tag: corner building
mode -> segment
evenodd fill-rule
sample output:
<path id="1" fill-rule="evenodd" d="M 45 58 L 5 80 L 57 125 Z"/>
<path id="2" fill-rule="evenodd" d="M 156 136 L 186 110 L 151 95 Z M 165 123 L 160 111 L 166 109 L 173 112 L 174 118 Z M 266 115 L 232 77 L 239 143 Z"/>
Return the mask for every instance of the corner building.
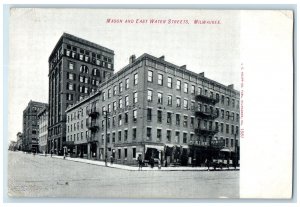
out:
<path id="1" fill-rule="evenodd" d="M 38 118 L 38 114 L 43 108 L 47 106 L 47 105 L 48 104 L 39 102 L 33 101 L 31 100 L 28 104 L 28 105 L 23 112 L 23 131 L 22 136 L 23 134 L 22 141 L 22 149 L 23 151 L 34 152 L 38 152 L 39 148 L 38 143 L 39 131 Z"/>
<path id="2" fill-rule="evenodd" d="M 90 93 L 94 92 L 100 83 L 113 74 L 114 62 L 114 51 L 96 44 L 69 34 L 64 33 L 59 40 L 53 50 L 48 60 L 49 64 L 49 117 L 48 142 L 47 144 L 49 153 L 51 150 L 56 154 L 63 154 L 63 147 L 67 147 L 68 143 L 66 141 L 66 118 L 65 111 L 68 106 L 82 99 Z"/>
<path id="3" fill-rule="evenodd" d="M 233 89 L 233 85 L 226 86 L 204 77 L 204 73 L 197 74 L 186 69 L 186 65 L 179 67 L 164 60 L 164 56 L 157 58 L 147 54 L 143 54 L 138 59 L 131 55 L 129 64 L 100 85 L 97 91 L 85 99 L 74 104 L 67 109 L 67 140 L 75 144 L 75 156 L 104 160 L 105 148 L 107 148 L 107 157 L 113 156 L 116 163 L 127 164 L 136 164 L 136 159 L 140 153 L 146 161 L 152 157 L 160 159 L 162 163 L 179 163 L 183 165 L 192 164 L 202 165 L 206 159 L 218 158 L 233 160 L 231 155 L 239 152 L 239 99 L 240 95 L 238 91 Z"/>

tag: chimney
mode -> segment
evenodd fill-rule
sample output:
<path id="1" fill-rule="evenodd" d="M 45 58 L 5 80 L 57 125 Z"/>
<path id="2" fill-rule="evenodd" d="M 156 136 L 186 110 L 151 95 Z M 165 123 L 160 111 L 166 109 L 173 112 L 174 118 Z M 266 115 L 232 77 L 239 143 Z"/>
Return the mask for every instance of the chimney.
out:
<path id="1" fill-rule="evenodd" d="M 204 72 L 198 74 L 200 75 L 198 76 L 205 77 L 204 74 Z"/>
<path id="2" fill-rule="evenodd" d="M 234 89 L 234 84 L 231 84 L 227 86 L 228 88 L 233 89 Z"/>
<path id="3" fill-rule="evenodd" d="M 129 59 L 129 64 L 133 63 L 134 61 L 135 63 L 136 57 L 135 55 L 131 55 Z"/>
<path id="4" fill-rule="evenodd" d="M 182 69 L 186 69 L 186 65 L 183 65 L 179 67 Z"/>
<path id="5" fill-rule="evenodd" d="M 159 58 L 159 59 L 164 61 L 165 60 L 165 56 L 164 55 L 160 57 Z"/>

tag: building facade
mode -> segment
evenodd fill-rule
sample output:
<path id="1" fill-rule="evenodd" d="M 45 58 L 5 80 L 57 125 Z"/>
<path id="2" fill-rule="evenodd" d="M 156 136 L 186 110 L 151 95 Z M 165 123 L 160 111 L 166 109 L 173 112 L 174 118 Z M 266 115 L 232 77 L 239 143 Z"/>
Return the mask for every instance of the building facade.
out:
<path id="1" fill-rule="evenodd" d="M 38 142 L 39 148 L 39 152 L 42 153 L 46 153 L 47 151 L 47 147 L 48 129 L 48 105 L 45 106 L 45 107 L 40 110 L 37 116 L 38 116 L 39 134 Z"/>
<path id="2" fill-rule="evenodd" d="M 36 102 L 31 100 L 26 108 L 23 112 L 23 133 L 22 150 L 25 151 L 31 152 L 33 151 L 37 152 L 38 150 L 38 137 L 39 131 L 38 120 L 38 116 L 39 111 L 47 105 L 46 103 Z"/>
<path id="3" fill-rule="evenodd" d="M 51 149 L 56 154 L 61 154 L 63 148 L 66 144 L 66 120 L 65 111 L 68 106 L 82 99 L 90 93 L 95 91 L 100 83 L 108 77 L 113 74 L 114 64 L 114 51 L 83 39 L 64 33 L 58 41 L 49 58 L 49 118 L 48 145 L 48 153 Z"/>
<path id="4" fill-rule="evenodd" d="M 233 85 L 226 86 L 205 77 L 203 73 L 197 74 L 186 69 L 186 65 L 179 67 L 164 60 L 164 56 L 158 58 L 145 54 L 137 58 L 131 55 L 129 64 L 104 82 L 99 85 L 98 91 L 83 100 L 76 103 L 67 109 L 67 140 L 74 143 L 77 156 L 103 160 L 105 156 L 114 158 L 116 163 L 129 164 L 136 164 L 136 158 L 141 154 L 143 159 L 147 161 L 152 157 L 159 159 L 163 163 L 175 163 L 180 162 L 184 165 L 193 163 L 199 165 L 204 163 L 206 159 L 221 158 L 228 160 L 233 160 L 232 155 L 239 155 L 239 91 L 235 90 Z"/>
<path id="5" fill-rule="evenodd" d="M 17 150 L 21 151 L 22 150 L 23 136 L 21 132 L 18 132 L 17 135 Z"/>

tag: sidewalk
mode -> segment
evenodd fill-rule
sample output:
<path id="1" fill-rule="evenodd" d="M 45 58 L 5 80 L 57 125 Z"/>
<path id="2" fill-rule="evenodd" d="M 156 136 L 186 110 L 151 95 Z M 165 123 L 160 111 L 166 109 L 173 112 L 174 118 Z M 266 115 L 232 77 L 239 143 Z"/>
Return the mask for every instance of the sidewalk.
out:
<path id="1" fill-rule="evenodd" d="M 153 168 L 149 167 L 144 167 L 143 166 L 142 171 L 206 171 L 208 170 L 207 167 L 183 167 L 179 166 L 173 167 L 161 167 L 161 169 L 157 169 L 159 168 L 156 166 Z M 96 160 L 92 160 L 80 158 L 74 158 L 66 157 L 65 160 L 69 161 L 85 163 L 95 165 L 101 166 L 105 167 L 105 162 L 103 161 Z M 118 164 L 112 164 L 112 166 L 110 162 L 107 162 L 107 167 L 120 169 L 125 170 L 134 171 L 138 171 L 138 165 L 134 166 L 130 166 Z M 235 170 L 234 167 L 230 167 L 228 168 L 224 168 L 221 170 L 226 171 L 231 170 Z M 63 156 L 61 156 L 53 155 L 52 158 L 61 159 L 63 159 Z M 51 158 L 51 154 L 47 154 L 47 158 Z M 214 170 L 213 167 L 210 167 L 210 170 Z M 46 156 L 43 154 L 38 154 L 41 156 Z M 219 171 L 222 169 L 218 168 L 216 169 Z M 239 170 L 239 167 L 237 167 L 236 170 Z"/>

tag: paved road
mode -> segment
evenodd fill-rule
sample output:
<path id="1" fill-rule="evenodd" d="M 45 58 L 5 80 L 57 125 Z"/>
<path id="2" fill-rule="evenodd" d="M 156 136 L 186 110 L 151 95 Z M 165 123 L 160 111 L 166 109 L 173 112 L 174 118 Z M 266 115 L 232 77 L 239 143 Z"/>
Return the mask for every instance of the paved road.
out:
<path id="1" fill-rule="evenodd" d="M 9 163 L 8 170 L 8 191 L 10 196 L 27 197 L 74 197 L 113 198 L 117 197 L 122 198 L 213 198 L 224 197 L 235 198 L 239 197 L 239 171 L 147 171 L 130 171 L 104 167 L 58 159 L 49 157 L 37 156 L 20 152 L 9 152 L 8 159 Z"/>

